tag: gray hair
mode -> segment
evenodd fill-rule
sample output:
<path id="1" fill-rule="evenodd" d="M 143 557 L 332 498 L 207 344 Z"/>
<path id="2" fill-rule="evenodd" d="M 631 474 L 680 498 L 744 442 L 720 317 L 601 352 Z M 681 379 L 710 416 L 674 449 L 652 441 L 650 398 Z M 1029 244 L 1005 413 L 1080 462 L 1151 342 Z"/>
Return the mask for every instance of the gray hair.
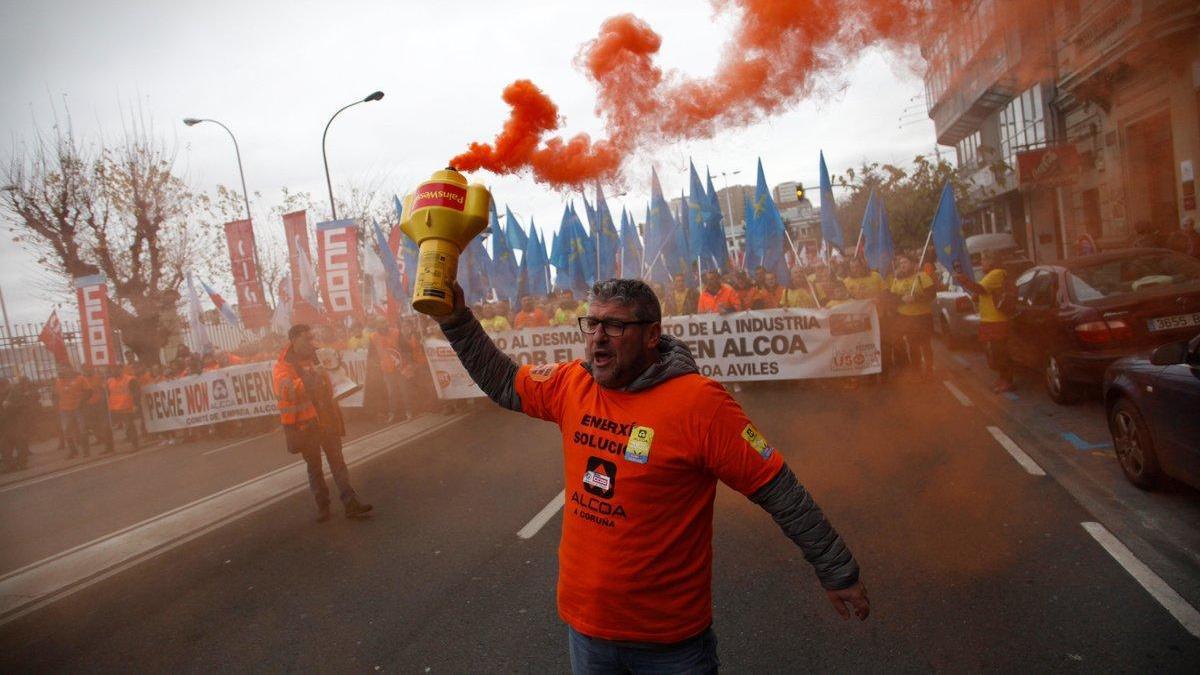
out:
<path id="1" fill-rule="evenodd" d="M 649 285 L 638 279 L 610 279 L 595 284 L 589 291 L 587 297 L 588 303 L 599 302 L 611 302 L 632 308 L 637 321 L 661 322 L 661 306 L 658 298 Z"/>

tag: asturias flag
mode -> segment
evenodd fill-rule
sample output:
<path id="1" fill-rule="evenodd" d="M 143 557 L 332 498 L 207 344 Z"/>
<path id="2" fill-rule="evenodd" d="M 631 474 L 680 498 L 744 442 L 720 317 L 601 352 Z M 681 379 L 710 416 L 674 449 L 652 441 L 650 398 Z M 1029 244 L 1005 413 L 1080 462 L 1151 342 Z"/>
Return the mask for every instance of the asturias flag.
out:
<path id="1" fill-rule="evenodd" d="M 961 228 L 961 223 L 957 212 L 952 185 L 947 181 L 942 191 L 937 211 L 932 223 L 932 241 L 938 260 L 944 268 L 952 273 L 959 272 L 970 278 L 974 278 L 970 257 Z"/>
<path id="2" fill-rule="evenodd" d="M 820 155 L 819 175 L 820 183 L 820 199 L 821 233 L 824 240 L 831 248 L 844 249 L 842 230 L 836 215 L 836 203 L 833 196 L 831 182 L 822 151 Z"/>

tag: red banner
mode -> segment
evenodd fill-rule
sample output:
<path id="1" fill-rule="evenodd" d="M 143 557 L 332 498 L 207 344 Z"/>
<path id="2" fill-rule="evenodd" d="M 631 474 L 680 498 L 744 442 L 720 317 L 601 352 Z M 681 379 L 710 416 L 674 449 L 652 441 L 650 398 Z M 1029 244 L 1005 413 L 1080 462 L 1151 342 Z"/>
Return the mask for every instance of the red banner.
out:
<path id="1" fill-rule="evenodd" d="M 74 282 L 77 292 L 80 316 L 80 327 L 84 343 L 84 362 L 92 366 L 107 366 L 116 365 L 118 353 L 111 325 L 106 281 L 102 274 L 75 278 Z"/>
<path id="2" fill-rule="evenodd" d="M 318 265 L 318 274 L 322 296 L 329 316 L 337 320 L 351 315 L 362 319 L 363 311 L 360 292 L 361 286 L 361 273 L 358 255 L 358 227 L 352 219 L 322 222 L 316 225 Z"/>
<path id="3" fill-rule="evenodd" d="M 232 276 L 234 280 L 240 318 L 245 327 L 252 330 L 262 328 L 270 323 L 271 311 L 266 302 L 259 269 L 254 235 L 251 222 L 247 219 L 225 223 L 225 232 L 231 263 Z"/>
<path id="4" fill-rule="evenodd" d="M 40 333 L 38 339 L 53 356 L 59 365 L 70 365 L 68 351 L 63 337 L 61 324 L 57 314 L 57 310 L 53 310 Z"/>
<path id="5" fill-rule="evenodd" d="M 291 317 L 292 323 L 321 323 L 323 319 L 320 314 L 316 292 L 314 284 L 307 224 L 306 210 L 283 214 L 285 235 L 287 242 L 291 283 L 291 295 L 293 302 Z"/>

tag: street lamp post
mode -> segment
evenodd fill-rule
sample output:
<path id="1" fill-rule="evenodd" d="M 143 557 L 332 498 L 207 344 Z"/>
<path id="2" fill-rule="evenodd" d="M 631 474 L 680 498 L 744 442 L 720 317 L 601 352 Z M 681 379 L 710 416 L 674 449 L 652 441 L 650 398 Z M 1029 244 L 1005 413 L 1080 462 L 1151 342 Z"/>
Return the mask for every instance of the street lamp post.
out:
<path id="1" fill-rule="evenodd" d="M 363 99 L 351 103 L 339 109 L 328 121 L 322 136 L 322 152 L 330 202 L 332 219 L 337 220 L 336 208 L 332 188 L 326 151 L 326 139 L 329 128 L 335 118 L 343 111 L 358 104 L 367 102 L 378 101 L 384 97 L 383 91 L 375 91 Z"/>
<path id="2" fill-rule="evenodd" d="M 238 144 L 232 131 L 224 124 L 216 120 L 204 118 L 186 118 L 182 121 L 189 127 L 204 122 L 210 122 L 216 124 L 224 129 L 230 136 L 234 144 L 242 187 L 247 219 L 252 220 L 242 161 Z"/>

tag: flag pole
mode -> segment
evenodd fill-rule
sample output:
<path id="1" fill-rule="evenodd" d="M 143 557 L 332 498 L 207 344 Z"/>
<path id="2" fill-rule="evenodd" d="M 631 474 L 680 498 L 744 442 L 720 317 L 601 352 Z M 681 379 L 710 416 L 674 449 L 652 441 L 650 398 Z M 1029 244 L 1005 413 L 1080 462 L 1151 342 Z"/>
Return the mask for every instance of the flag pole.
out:
<path id="1" fill-rule="evenodd" d="M 910 296 L 915 292 L 924 258 L 930 244 L 932 236 L 932 227 L 926 239 L 926 241 L 923 247 L 921 255 L 917 264 L 916 270 L 912 287 L 908 295 Z"/>

